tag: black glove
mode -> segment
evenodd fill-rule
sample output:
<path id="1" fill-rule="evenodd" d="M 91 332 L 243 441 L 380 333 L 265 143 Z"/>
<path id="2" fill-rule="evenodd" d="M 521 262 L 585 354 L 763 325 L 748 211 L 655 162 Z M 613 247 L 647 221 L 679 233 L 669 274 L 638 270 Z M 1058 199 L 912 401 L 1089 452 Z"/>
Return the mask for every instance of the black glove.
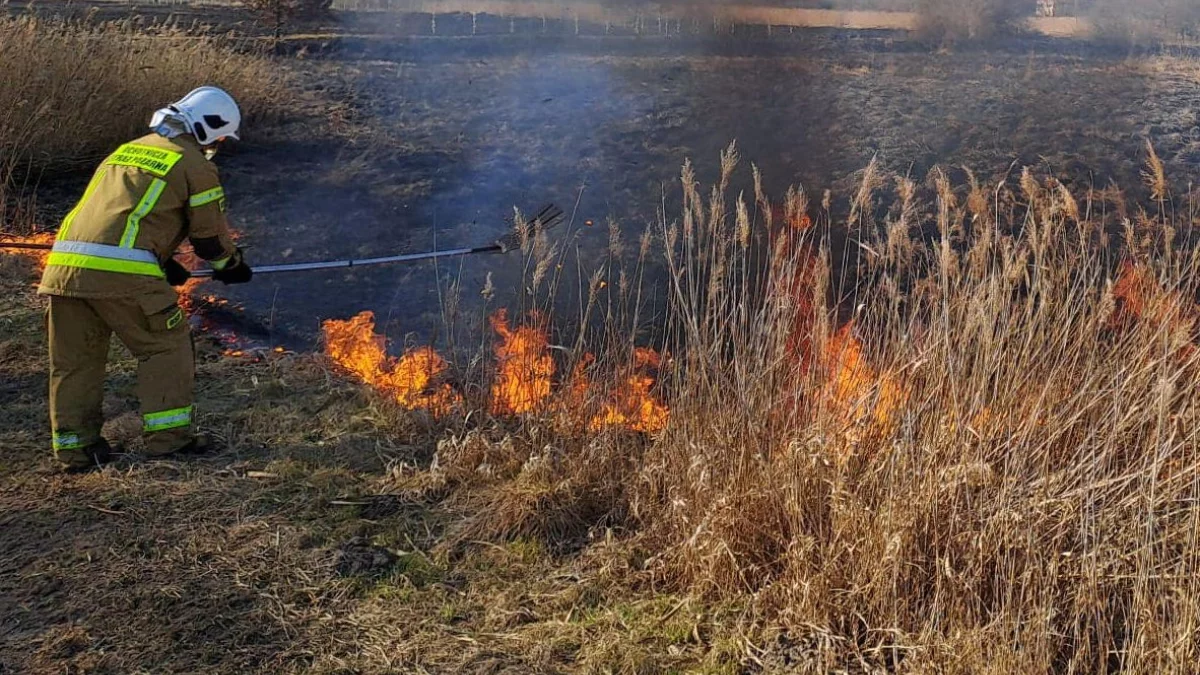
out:
<path id="1" fill-rule="evenodd" d="M 162 266 L 165 273 L 166 280 L 171 286 L 176 287 L 184 285 L 191 277 L 191 272 L 181 264 L 173 258 L 168 258 L 166 262 Z"/>
<path id="2" fill-rule="evenodd" d="M 239 247 L 226 263 L 225 267 L 219 270 L 214 269 L 213 274 L 213 278 L 227 284 L 237 284 L 249 282 L 253 275 L 252 269 L 245 263 L 241 249 Z"/>

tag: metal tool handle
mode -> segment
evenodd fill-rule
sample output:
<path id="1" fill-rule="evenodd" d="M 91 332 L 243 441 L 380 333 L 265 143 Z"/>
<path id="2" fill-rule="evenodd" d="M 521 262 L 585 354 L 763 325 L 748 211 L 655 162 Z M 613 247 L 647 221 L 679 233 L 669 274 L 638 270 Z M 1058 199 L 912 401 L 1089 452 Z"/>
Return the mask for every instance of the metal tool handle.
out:
<path id="1" fill-rule="evenodd" d="M 252 267 L 253 274 L 266 274 L 357 267 L 402 262 L 407 262 L 488 252 L 501 252 L 501 247 L 497 245 L 482 247 L 453 249 L 421 253 L 361 259 L 269 265 Z M 191 272 L 192 277 L 206 278 L 213 276 L 213 269 L 198 269 Z"/>
<path id="2" fill-rule="evenodd" d="M 31 250 L 48 250 L 52 249 L 52 244 L 16 242 L 0 242 L 0 248 Z"/>
<path id="3" fill-rule="evenodd" d="M 490 245 L 484 246 L 371 258 L 330 261 L 268 265 L 250 268 L 256 274 L 266 274 L 357 267 L 402 262 L 407 262 L 484 253 L 505 253 L 518 247 L 523 237 L 548 230 L 559 224 L 564 216 L 564 211 L 552 204 L 546 204 L 529 221 L 530 229 L 523 234 L 513 233 Z M 52 244 L 18 242 L 0 242 L 0 248 L 6 248 L 36 250 L 51 250 Z M 208 268 L 191 271 L 191 278 L 209 278 L 213 276 L 213 270 Z"/>

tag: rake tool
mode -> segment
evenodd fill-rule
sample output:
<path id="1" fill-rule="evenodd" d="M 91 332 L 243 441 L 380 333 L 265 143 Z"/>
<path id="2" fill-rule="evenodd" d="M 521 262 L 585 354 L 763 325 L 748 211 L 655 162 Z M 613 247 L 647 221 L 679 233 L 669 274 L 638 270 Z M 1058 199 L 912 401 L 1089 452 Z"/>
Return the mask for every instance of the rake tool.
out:
<path id="1" fill-rule="evenodd" d="M 254 274 L 264 274 L 358 267 L 488 253 L 506 253 L 520 247 L 527 238 L 555 227 L 563 220 L 564 212 L 554 204 L 546 204 L 527 223 L 524 229 L 516 229 L 490 245 L 370 258 L 258 266 L 252 268 Z M 53 245 L 45 244 L 10 242 L 0 242 L 0 248 L 47 250 Z M 192 277 L 212 277 L 212 269 L 192 270 Z"/>

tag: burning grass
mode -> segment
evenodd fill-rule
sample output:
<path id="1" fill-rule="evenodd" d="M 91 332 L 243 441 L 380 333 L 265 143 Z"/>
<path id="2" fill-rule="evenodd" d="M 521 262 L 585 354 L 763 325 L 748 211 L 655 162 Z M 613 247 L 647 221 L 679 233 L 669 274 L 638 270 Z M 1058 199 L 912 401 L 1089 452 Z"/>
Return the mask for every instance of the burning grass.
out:
<path id="1" fill-rule="evenodd" d="M 385 346 L 385 338 L 374 333 L 374 315 L 370 312 L 364 312 L 346 321 L 327 321 L 323 327 L 329 357 L 366 383 L 390 395 L 402 407 L 410 410 L 425 409 L 437 414 L 447 414 L 462 401 L 446 382 L 439 382 L 440 377 L 448 367 L 446 361 L 429 347 L 409 350 L 399 359 L 387 356 Z"/>
<path id="2" fill-rule="evenodd" d="M 533 324 L 510 327 L 506 310 L 499 310 L 488 320 L 498 339 L 494 347 L 495 365 L 487 412 L 498 417 L 552 416 L 560 428 L 574 428 L 597 432 L 609 427 L 619 427 L 641 432 L 654 432 L 665 428 L 670 412 L 653 391 L 656 381 L 653 375 L 661 365 L 661 356 L 651 348 L 636 348 L 632 367 L 619 383 L 597 388 L 587 373 L 596 359 L 585 353 L 568 381 L 556 390 L 554 377 L 558 367 L 551 355 L 544 323 L 533 318 Z M 386 338 L 375 333 L 374 314 L 368 311 L 346 320 L 329 320 L 324 323 L 325 352 L 332 361 L 367 384 L 391 396 L 405 410 L 425 410 L 440 418 L 463 409 L 464 399 L 447 381 L 450 368 L 447 361 L 430 346 L 407 349 L 399 359 L 386 355 Z M 599 395 L 603 400 L 595 414 L 587 415 L 589 400 Z"/>
<path id="3" fill-rule="evenodd" d="M 1160 200 L 1136 216 L 1114 190 L 1074 196 L 1056 181 L 1025 173 L 985 190 L 972 175 L 959 187 L 938 169 L 922 185 L 869 168 L 848 220 L 790 193 L 784 218 L 762 192 L 725 204 L 737 153 L 724 157 L 722 182 L 704 198 L 689 167 L 683 174 L 681 216 L 659 224 L 657 252 L 669 268 L 670 295 L 655 352 L 629 348 L 629 315 L 609 314 L 600 362 L 580 351 L 568 359 L 646 397 L 631 405 L 580 375 L 556 385 L 545 333 L 510 328 L 504 315 L 493 318 L 497 379 L 486 411 L 525 419 L 516 431 L 466 432 L 441 445 L 433 467 L 413 484 L 463 518 L 443 539 L 447 552 L 479 542 L 534 538 L 557 550 L 586 546 L 600 532 L 625 531 L 623 551 L 640 562 L 625 581 L 717 602 L 751 602 L 754 628 L 778 636 L 746 661 L 783 659 L 821 672 L 863 663 L 883 669 L 1025 672 L 1189 672 L 1199 658 L 1200 492 L 1197 274 L 1200 268 L 1192 222 L 1174 214 L 1195 213 L 1196 194 L 1172 198 L 1168 178 L 1149 160 Z M 616 402 L 569 436 L 555 431 L 556 400 L 604 399 Z"/>
<path id="4" fill-rule="evenodd" d="M 95 496 L 122 480 L 115 496 L 178 529 L 185 518 L 133 484 L 209 497 L 195 517 L 213 529 L 216 545 L 195 539 L 177 544 L 195 556 L 169 560 L 201 597 L 223 601 L 203 579 L 251 579 L 256 593 L 227 598 L 274 614 L 297 651 L 279 657 L 298 670 L 468 669 L 501 663 L 520 670 L 794 669 L 807 671 L 1186 673 L 1200 660 L 1200 484 L 1197 309 L 1196 195 L 1175 193 L 1165 168 L 1149 160 L 1154 201 L 1137 208 L 1114 190 L 1077 194 L 1030 171 L 986 186 L 970 174 L 958 185 L 940 170 L 919 183 L 869 168 L 847 215 L 809 203 L 800 189 L 774 204 L 755 181 L 749 200 L 736 195 L 737 157 L 729 150 L 716 189 L 702 192 L 689 165 L 682 174 L 677 217 L 660 221 L 629 263 L 615 255 L 584 287 L 583 334 L 563 347 L 549 311 L 491 315 L 492 340 L 460 367 L 457 353 L 421 347 L 391 357 L 369 314 L 325 324 L 327 357 L 379 393 L 329 379 L 314 357 L 278 357 L 239 370 L 219 361 L 201 369 L 221 386 L 202 385 L 200 408 L 219 412 L 234 450 L 167 482 L 139 465 L 66 484 L 110 512 L 127 511 Z M 666 302 L 652 306 L 636 280 L 652 256 L 668 267 Z M 278 668 L 260 649 L 222 655 L 230 670 Z M 553 270 L 555 251 L 532 245 L 529 270 Z M 39 545 L 22 540 L 21 559 L 34 566 Z M 333 503 L 360 509 L 356 518 L 332 512 Z M 222 510 L 210 495 L 245 500 Z M 266 483 L 248 486 L 247 461 Z M 249 577 L 228 572 L 254 561 Z M 246 551 L 228 537 L 245 531 Z M 286 573 L 260 563 L 268 554 Z"/>
<path id="5" fill-rule="evenodd" d="M 510 327 L 506 310 L 499 310 L 489 321 L 499 340 L 494 349 L 497 362 L 497 371 L 491 391 L 492 397 L 491 411 L 495 414 L 523 414 L 540 410 L 550 395 L 555 366 L 549 351 L 549 345 L 545 330 L 536 325 L 537 316 L 534 325 L 518 326 L 515 330 Z"/>

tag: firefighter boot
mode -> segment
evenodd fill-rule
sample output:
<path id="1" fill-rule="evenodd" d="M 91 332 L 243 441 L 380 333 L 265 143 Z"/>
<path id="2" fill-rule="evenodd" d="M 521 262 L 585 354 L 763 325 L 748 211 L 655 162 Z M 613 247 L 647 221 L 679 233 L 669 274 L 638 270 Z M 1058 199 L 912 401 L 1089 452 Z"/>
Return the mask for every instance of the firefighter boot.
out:
<path id="1" fill-rule="evenodd" d="M 196 434 L 188 444 L 176 451 L 176 454 L 185 455 L 203 455 L 214 451 L 219 448 L 207 434 Z"/>
<path id="2" fill-rule="evenodd" d="M 147 457 L 151 460 L 158 460 L 173 459 L 183 457 L 204 455 L 219 449 L 209 436 L 202 434 L 196 434 L 186 445 L 172 452 L 152 454 Z"/>
<path id="3" fill-rule="evenodd" d="M 112 461 L 112 449 L 106 440 L 102 439 L 78 451 L 83 457 L 83 461 L 64 461 L 64 457 L 60 454 L 59 460 L 62 464 L 63 473 L 74 474 L 87 473 L 98 469 Z"/>

